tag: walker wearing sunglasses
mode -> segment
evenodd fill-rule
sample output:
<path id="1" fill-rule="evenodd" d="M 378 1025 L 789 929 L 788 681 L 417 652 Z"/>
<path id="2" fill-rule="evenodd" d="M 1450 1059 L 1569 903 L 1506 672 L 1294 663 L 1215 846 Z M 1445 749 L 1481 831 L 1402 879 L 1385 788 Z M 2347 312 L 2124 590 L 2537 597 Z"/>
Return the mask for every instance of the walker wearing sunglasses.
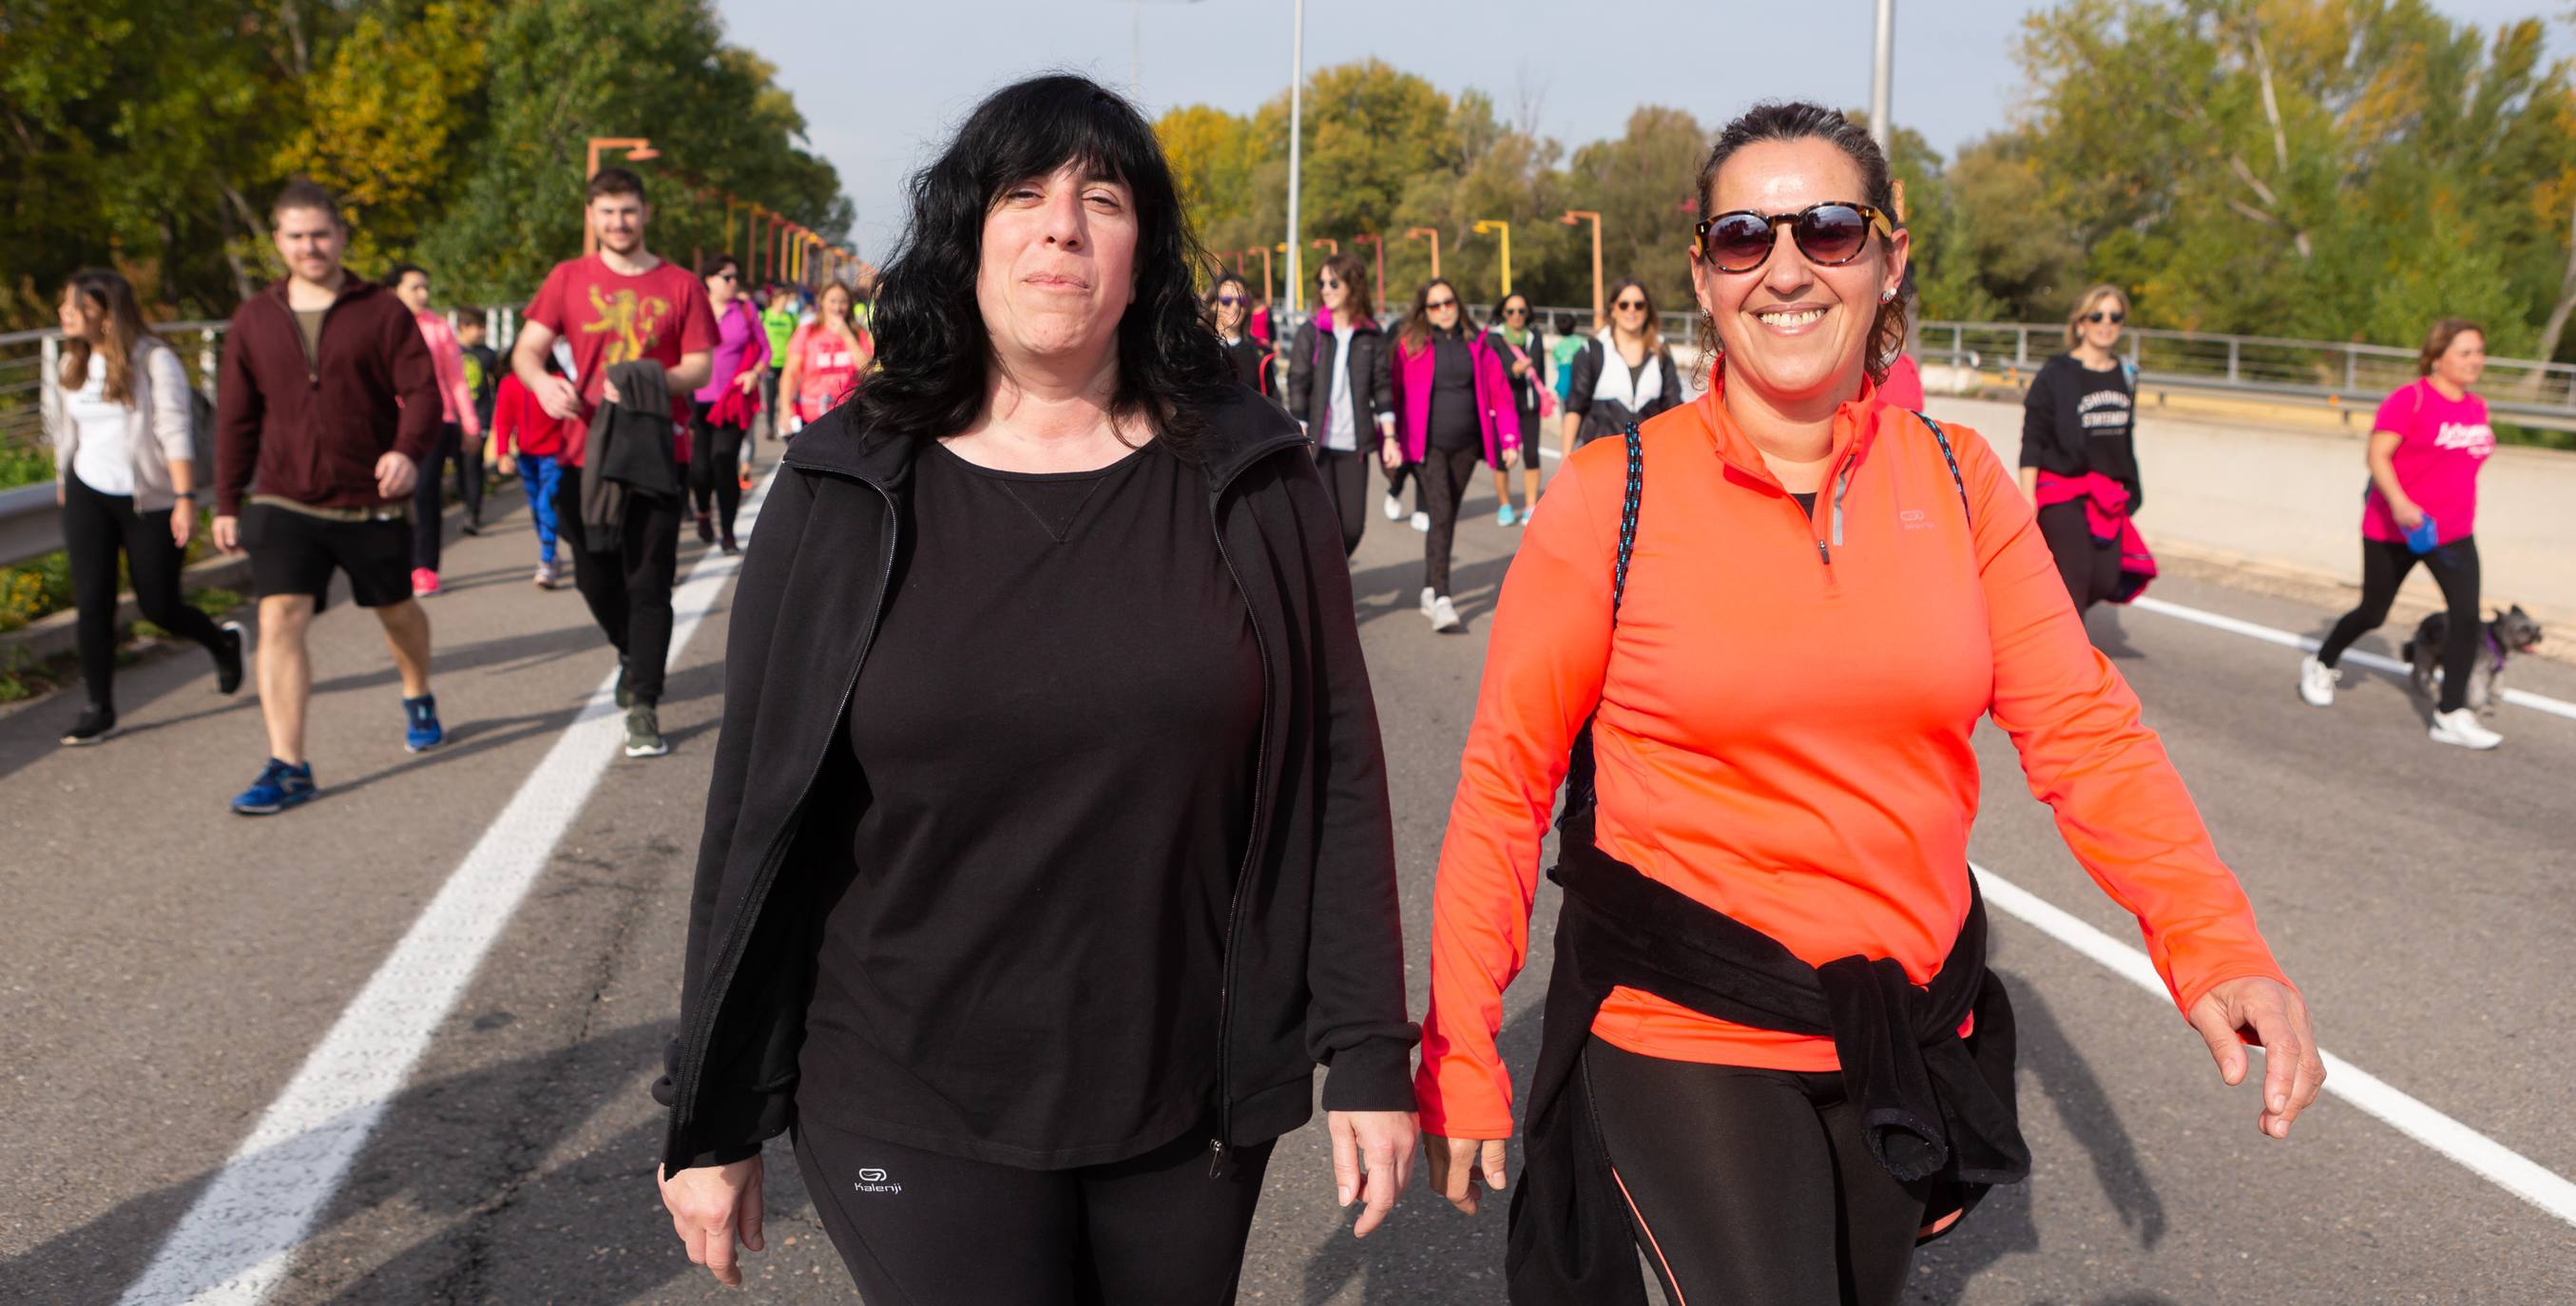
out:
<path id="1" fill-rule="evenodd" d="M 1248 331 L 1252 299 L 1246 283 L 1239 276 L 1223 274 L 1209 288 L 1206 300 L 1215 329 L 1236 379 L 1244 386 L 1266 396 L 1273 394 L 1272 353 Z"/>
<path id="2" fill-rule="evenodd" d="M 2142 546 L 2123 546 L 2143 499 L 2133 439 L 2134 381 L 2117 351 L 2129 307 L 2125 294 L 2115 286 L 2096 285 L 2079 297 L 2067 321 L 2068 350 L 2043 365 L 2026 395 L 2019 463 L 2022 488 L 2037 507 L 2037 521 L 2079 614 L 2102 602 L 2127 602 L 2141 592 L 2152 573 Z"/>
<path id="3" fill-rule="evenodd" d="M 1616 282 L 1608 298 L 1610 323 L 1574 358 L 1560 430 L 1560 457 L 1570 457 L 1574 449 L 1672 408 L 1681 401 L 1681 378 L 1661 334 L 1656 310 L 1644 285 L 1632 278 Z"/>
<path id="4" fill-rule="evenodd" d="M 1991 714 L 2081 864 L 2142 922 L 2155 963 L 2230 1083 L 2248 1074 L 2248 1038 L 2268 1048 L 2261 1131 L 2282 1138 L 2323 1080 L 2306 1018 L 2132 692 L 2086 639 L 2012 473 L 1977 434 L 1886 405 L 1877 390 L 1906 326 L 1898 292 L 1910 251 L 1906 230 L 1870 217 L 1893 211 L 1885 156 L 1840 111 L 1796 103 L 1758 107 L 1726 127 L 1696 179 L 1700 212 L 1722 215 L 1690 269 L 1713 370 L 1704 395 L 1567 459 L 1504 580 L 1435 884 L 1429 1009 L 1417 1086 L 1433 1187 L 1470 1213 L 1503 1178 L 1515 1083 L 1496 1044 L 1504 988 L 1522 967 L 1550 815 L 1565 783 L 1556 880 L 1564 890 L 1507 1238 L 1511 1302 L 1643 1306 L 1640 1254 L 1673 1302 L 1893 1306 L 1907 1287 L 1913 1248 L 2030 1166 L 2014 1112 L 2011 999 L 1986 963 L 1983 909 L 1966 861 L 1979 781 L 1971 734 Z"/>

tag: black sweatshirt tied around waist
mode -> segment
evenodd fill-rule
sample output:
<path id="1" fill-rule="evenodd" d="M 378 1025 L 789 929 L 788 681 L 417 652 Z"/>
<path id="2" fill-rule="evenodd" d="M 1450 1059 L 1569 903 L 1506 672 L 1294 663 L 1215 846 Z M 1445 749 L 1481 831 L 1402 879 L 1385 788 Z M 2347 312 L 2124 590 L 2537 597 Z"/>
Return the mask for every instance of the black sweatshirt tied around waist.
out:
<path id="1" fill-rule="evenodd" d="M 1974 896 L 1959 937 L 1928 988 L 1911 985 L 1897 961 L 1851 956 L 1812 968 L 1777 941 L 1600 851 L 1582 819 L 1567 825 L 1562 863 L 1549 873 L 1565 890 L 1544 1017 L 1545 1032 L 1525 1123 L 1524 1176 L 1511 1204 L 1507 1270 L 1511 1301 L 1522 1306 L 1645 1306 L 1644 1288 L 1623 1204 L 1577 1071 L 1594 1017 L 1614 986 L 1640 990 L 1717 1019 L 1769 1030 L 1834 1038 L 1847 1097 L 1859 1108 L 1871 1154 L 1900 1181 L 1936 1180 L 1926 1226 L 1946 1233 L 1945 1217 L 1971 1209 L 1990 1186 L 2025 1179 L 2030 1165 L 2013 1095 L 2014 1027 L 2008 993 L 1985 966 L 1986 920 L 1981 896 Z M 1956 1031 L 1973 1014 L 1972 1034 L 1963 1040 Z"/>

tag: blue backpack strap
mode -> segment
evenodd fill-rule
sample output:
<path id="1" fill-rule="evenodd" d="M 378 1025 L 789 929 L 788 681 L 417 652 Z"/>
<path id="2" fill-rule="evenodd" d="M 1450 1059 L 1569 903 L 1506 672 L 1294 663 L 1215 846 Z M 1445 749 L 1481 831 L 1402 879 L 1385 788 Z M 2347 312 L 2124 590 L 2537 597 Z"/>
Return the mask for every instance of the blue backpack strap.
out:
<path id="1" fill-rule="evenodd" d="M 1615 628 L 1632 558 L 1642 491 L 1642 441 L 1638 424 L 1632 420 L 1623 427 L 1622 436 L 1627 454 L 1623 504 L 1615 559 L 1612 620 Z"/>
<path id="2" fill-rule="evenodd" d="M 1913 413 L 1931 430 L 1939 445 L 1963 507 L 1963 514 L 1968 514 L 1973 525 L 1973 516 L 1964 487 L 1964 482 L 1953 450 L 1941 425 L 1920 411 Z"/>

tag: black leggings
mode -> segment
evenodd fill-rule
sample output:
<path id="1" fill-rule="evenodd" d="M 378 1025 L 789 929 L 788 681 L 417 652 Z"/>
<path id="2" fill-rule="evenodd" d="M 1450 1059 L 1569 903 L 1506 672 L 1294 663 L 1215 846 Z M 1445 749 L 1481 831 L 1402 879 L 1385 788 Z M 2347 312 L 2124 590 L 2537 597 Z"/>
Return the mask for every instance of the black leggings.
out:
<path id="1" fill-rule="evenodd" d="M 733 537 L 740 502 L 739 457 L 745 432 L 740 428 L 712 425 L 705 419 L 711 404 L 694 403 L 691 425 L 692 447 L 690 486 L 697 513 L 709 513 L 711 494 L 723 537 Z"/>
<path id="2" fill-rule="evenodd" d="M 1369 506 L 1367 500 L 1369 454 L 1359 451 L 1326 450 L 1319 447 L 1315 452 L 1315 460 L 1328 495 L 1333 501 L 1338 515 L 1347 558 L 1356 551 L 1365 530 Z"/>
<path id="3" fill-rule="evenodd" d="M 130 496 L 109 495 L 93 490 L 73 474 L 65 474 L 61 520 L 76 605 L 76 646 L 85 687 L 93 704 L 112 709 L 119 588 L 118 555 L 123 552 L 141 616 L 177 636 L 193 640 L 220 657 L 226 652 L 224 637 L 212 619 L 184 600 L 181 590 L 183 551 L 171 538 L 167 513 L 137 514 Z"/>
<path id="4" fill-rule="evenodd" d="M 1809 1074 L 1672 1061 L 1626 1052 L 1595 1037 L 1584 1052 L 1583 1073 L 1617 1181 L 1627 1197 L 1639 1245 L 1674 1303 L 1760 1303 L 1770 1306 L 1895 1306 L 1903 1292 L 1932 1185 L 1899 1183 L 1867 1152 L 1856 1109 L 1844 1099 L 1839 1074 Z"/>
<path id="5" fill-rule="evenodd" d="M 428 457 L 419 466 L 414 492 L 412 518 L 414 567 L 437 571 L 441 568 L 443 539 L 443 478 L 447 462 L 455 463 L 457 499 L 464 507 L 466 524 L 479 525 L 484 488 L 481 461 L 482 439 L 466 441 L 458 424 L 443 423 Z"/>
<path id="6" fill-rule="evenodd" d="M 2482 632 L 2480 565 L 2473 535 L 2442 544 L 2421 559 L 2436 580 L 2449 612 L 2442 655 L 2443 683 L 2438 710 L 2448 712 L 2463 707 Z M 2320 662 L 2334 668 L 2345 650 L 2359 637 L 2384 623 L 2402 582 L 2419 559 L 2406 543 L 2363 539 L 2362 603 L 2339 620 L 2318 652 Z"/>
<path id="7" fill-rule="evenodd" d="M 795 1131 L 795 1155 L 816 1210 L 866 1302 L 912 1306 L 1094 1306 L 1224 1306 L 1233 1302 L 1251 1222 L 1272 1144 L 1238 1148 L 1221 1175 L 1211 1178 L 1205 1128 L 1129 1161 L 1062 1170 L 1031 1170 L 958 1158 L 881 1141 L 808 1122 Z"/>
<path id="8" fill-rule="evenodd" d="M 2037 524 L 2056 562 L 2062 579 L 2079 614 L 2112 597 L 2121 579 L 2121 556 L 2115 542 L 2097 540 L 2091 531 L 2087 505 L 2079 500 L 2042 506 L 2037 512 Z"/>
<path id="9" fill-rule="evenodd" d="M 1449 597 L 1455 527 L 1465 493 L 1480 457 L 1473 446 L 1455 449 L 1429 448 L 1415 472 L 1419 500 L 1430 521 L 1425 543 L 1425 584 L 1437 597 Z"/>
<path id="10" fill-rule="evenodd" d="M 683 502 L 654 496 L 630 495 L 616 551 L 594 551 L 587 545 L 582 519 L 582 468 L 564 467 L 557 494 L 558 529 L 572 557 L 576 587 L 600 628 L 627 663 L 627 686 L 639 702 L 657 706 L 663 691 L 674 616 L 672 603 Z"/>

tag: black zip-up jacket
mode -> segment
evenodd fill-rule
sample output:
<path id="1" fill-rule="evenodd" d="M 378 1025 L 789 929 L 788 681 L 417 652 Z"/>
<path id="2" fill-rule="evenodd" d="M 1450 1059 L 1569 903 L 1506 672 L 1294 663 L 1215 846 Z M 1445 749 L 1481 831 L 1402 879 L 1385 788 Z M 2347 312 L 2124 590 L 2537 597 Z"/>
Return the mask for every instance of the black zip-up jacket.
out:
<path id="1" fill-rule="evenodd" d="M 1221 978 L 1218 1152 L 1278 1137 L 1311 1116 L 1315 1066 L 1330 1067 L 1321 1100 L 1331 1110 L 1413 1110 L 1409 1055 L 1419 1030 L 1407 1021 L 1389 801 L 1381 746 L 1336 515 L 1297 428 L 1271 401 L 1229 388 L 1192 455 L 1206 471 L 1220 551 L 1248 607 L 1261 652 L 1265 692 L 1251 839 L 1232 899 Z M 791 1125 L 813 964 L 800 888 L 848 862 L 847 842 L 802 837 L 809 802 L 841 800 L 812 790 L 876 629 L 903 526 L 919 436 L 860 427 L 850 405 L 799 435 L 767 496 L 734 598 L 726 658 L 726 698 L 691 908 L 678 1032 L 654 1096 L 671 1109 L 664 1159 L 672 1169 L 737 1160 Z"/>
<path id="2" fill-rule="evenodd" d="M 1373 454 L 1380 437 L 1378 417 L 1396 414 L 1386 335 L 1374 321 L 1364 319 L 1355 329 L 1348 350 L 1356 451 Z M 1319 331 L 1312 319 L 1300 327 L 1290 348 L 1288 381 L 1283 399 L 1290 415 L 1305 425 L 1315 447 L 1322 448 L 1326 439 L 1325 420 L 1334 383 L 1335 350 L 1331 332 Z"/>

